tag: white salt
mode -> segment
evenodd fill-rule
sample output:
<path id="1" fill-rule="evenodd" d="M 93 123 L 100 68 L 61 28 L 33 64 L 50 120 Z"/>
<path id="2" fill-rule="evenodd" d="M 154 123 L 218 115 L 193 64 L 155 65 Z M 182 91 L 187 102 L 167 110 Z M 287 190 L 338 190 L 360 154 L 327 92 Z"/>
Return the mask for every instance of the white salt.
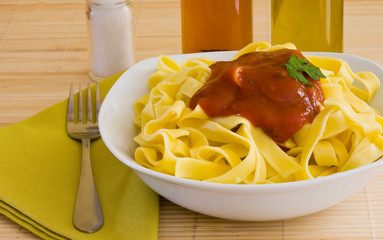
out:
<path id="1" fill-rule="evenodd" d="M 134 59 L 132 33 L 132 14 L 129 5 L 129 1 L 113 0 L 93 0 L 88 2 L 88 31 L 90 63 L 90 76 L 94 75 L 99 78 L 105 78 L 120 72 L 128 68 L 133 65 L 135 61 Z"/>

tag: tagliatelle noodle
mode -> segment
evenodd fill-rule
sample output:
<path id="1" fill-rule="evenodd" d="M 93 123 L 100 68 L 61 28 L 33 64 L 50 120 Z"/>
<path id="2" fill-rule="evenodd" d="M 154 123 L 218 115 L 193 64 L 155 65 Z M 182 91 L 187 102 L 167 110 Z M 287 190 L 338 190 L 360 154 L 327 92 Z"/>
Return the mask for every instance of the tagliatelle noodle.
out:
<path id="1" fill-rule="evenodd" d="M 347 63 L 340 59 L 316 56 L 307 56 L 311 63 L 319 67 L 326 76 L 321 81 L 325 99 L 323 108 L 312 123 L 305 125 L 286 142 L 282 145 L 290 150 L 285 151 L 259 128 L 254 126 L 246 119 L 239 116 L 233 116 L 210 119 L 198 105 L 193 111 L 188 107 L 191 97 L 208 79 L 211 72 L 209 67 L 215 61 L 205 58 L 194 58 L 178 63 L 166 56 L 160 56 L 158 60 L 157 71 L 152 74 L 148 81 L 150 92 L 135 103 L 134 108 L 136 115 L 135 123 L 140 130 L 135 140 L 139 146 L 135 153 L 135 158 L 138 163 L 150 169 L 178 177 L 210 182 L 240 184 L 253 184 L 276 183 L 302 180 L 325 176 L 355 168 L 373 162 L 383 155 L 382 117 L 371 107 L 367 103 L 381 84 L 376 76 L 369 72 L 353 73 Z M 271 51 L 283 48 L 295 49 L 295 45 L 289 44 L 272 46 L 264 42 L 251 44 L 239 51 L 235 58 L 252 51 Z M 355 81 L 359 82 L 364 88 L 356 87 Z"/>

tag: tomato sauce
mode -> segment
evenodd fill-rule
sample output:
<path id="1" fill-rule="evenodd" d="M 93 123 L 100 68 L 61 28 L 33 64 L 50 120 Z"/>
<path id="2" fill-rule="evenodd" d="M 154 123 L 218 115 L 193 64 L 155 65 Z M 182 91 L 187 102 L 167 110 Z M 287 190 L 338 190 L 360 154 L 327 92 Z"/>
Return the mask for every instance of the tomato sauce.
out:
<path id="1" fill-rule="evenodd" d="M 281 50 L 252 52 L 243 55 L 237 59 L 232 61 L 221 61 L 211 65 L 211 75 L 207 82 L 194 94 L 190 102 L 190 106 L 193 110 L 198 104 L 209 117 L 223 117 L 233 115 L 239 115 L 249 120 L 253 126 L 259 127 L 277 143 L 282 143 L 286 141 L 306 123 L 312 122 L 315 116 L 319 113 L 324 100 L 323 93 L 321 87 L 320 81 L 311 79 L 306 73 L 302 73 L 305 77 L 313 86 L 310 86 L 292 78 L 287 71 L 284 64 L 287 63 L 292 55 L 305 58 L 298 50 L 282 49 Z"/>

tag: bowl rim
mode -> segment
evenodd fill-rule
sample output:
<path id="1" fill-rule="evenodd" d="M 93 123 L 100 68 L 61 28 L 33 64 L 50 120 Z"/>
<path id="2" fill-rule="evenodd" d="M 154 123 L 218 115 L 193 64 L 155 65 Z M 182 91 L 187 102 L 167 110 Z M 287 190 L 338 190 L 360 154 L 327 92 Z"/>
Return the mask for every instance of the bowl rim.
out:
<path id="1" fill-rule="evenodd" d="M 337 179 L 345 178 L 362 173 L 366 171 L 371 171 L 376 168 L 377 169 L 383 165 L 383 159 L 382 157 L 369 164 L 357 168 L 342 172 L 340 172 L 327 176 L 304 180 L 289 182 L 266 184 L 239 184 L 221 183 L 207 182 L 190 179 L 182 178 L 152 170 L 138 164 L 134 159 L 134 158 L 123 156 L 117 148 L 110 143 L 110 141 L 104 141 L 105 144 L 117 159 L 129 167 L 135 172 L 139 174 L 143 174 L 164 181 L 193 188 L 208 189 L 211 191 L 228 191 L 236 193 L 240 193 L 246 190 L 246 192 L 251 191 L 269 192 L 282 191 L 290 191 L 305 188 L 309 185 L 316 184 L 322 184 L 335 181 Z M 351 54 L 344 53 L 324 52 L 301 52 L 306 56 L 320 56 L 340 58 L 352 58 L 359 61 L 363 61 L 376 66 L 383 74 L 383 67 L 371 60 L 366 58 Z M 165 55 L 171 58 L 177 58 L 181 57 L 181 60 L 193 57 L 205 57 L 218 56 L 221 54 L 234 55 L 239 51 L 223 51 L 219 52 L 193 53 L 185 54 Z M 128 76 L 131 69 L 135 67 L 157 59 L 159 56 L 141 60 L 134 65 L 120 76 L 105 97 L 104 102 L 108 102 L 111 94 L 120 85 L 121 79 L 125 79 L 127 74 Z M 100 112 L 100 117 L 99 121 L 101 137 L 104 137 L 103 114 L 106 110 L 105 104 L 102 104 Z"/>

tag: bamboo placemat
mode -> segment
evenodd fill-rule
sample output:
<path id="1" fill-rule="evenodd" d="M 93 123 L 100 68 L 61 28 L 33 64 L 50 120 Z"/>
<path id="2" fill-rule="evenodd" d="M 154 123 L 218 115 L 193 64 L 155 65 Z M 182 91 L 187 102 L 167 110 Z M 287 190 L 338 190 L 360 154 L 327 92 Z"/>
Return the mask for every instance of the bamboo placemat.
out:
<path id="1" fill-rule="evenodd" d="M 70 82 L 88 83 L 84 0 L 0 0 L 0 127 L 20 121 L 66 98 Z M 231 239 L 383 239 L 383 173 L 378 176 L 365 188 L 346 200 L 324 211 L 304 217 L 288 220 L 269 222 L 245 222 L 224 220 L 210 217 L 187 210 L 161 198 L 160 204 L 159 239 L 196 240 Z M 181 49 L 180 0 L 133 0 L 134 28 L 137 60 L 164 54 L 179 54 Z M 383 0 L 345 0 L 344 52 L 366 57 L 383 65 Z M 270 25 L 269 0 L 254 0 L 254 41 L 270 41 L 269 34 Z M 13 239 L 34 240 L 39 238 L 0 214 L 0 239 L 9 240 Z"/>

